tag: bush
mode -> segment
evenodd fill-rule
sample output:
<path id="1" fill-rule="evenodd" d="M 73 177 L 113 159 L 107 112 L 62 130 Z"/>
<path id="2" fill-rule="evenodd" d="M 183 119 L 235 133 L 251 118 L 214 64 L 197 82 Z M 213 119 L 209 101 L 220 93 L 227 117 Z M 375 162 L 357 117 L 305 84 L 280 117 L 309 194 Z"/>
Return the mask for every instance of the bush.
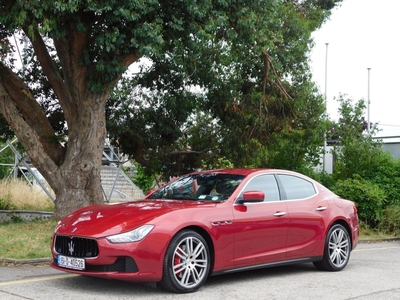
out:
<path id="1" fill-rule="evenodd" d="M 387 152 L 385 152 L 386 155 L 385 160 L 381 160 L 375 167 L 374 171 L 372 171 L 370 176 L 370 180 L 379 185 L 381 189 L 385 191 L 388 201 L 388 205 L 400 205 L 400 160 L 396 160 Z"/>
<path id="2" fill-rule="evenodd" d="M 377 226 L 381 216 L 383 206 L 386 200 L 386 195 L 384 191 L 376 184 L 370 181 L 360 178 L 351 179 L 343 180 L 338 181 L 334 187 L 333 191 L 340 196 L 347 199 L 354 201 L 357 207 L 360 220 L 373 227 Z"/>
<path id="3" fill-rule="evenodd" d="M 145 193 L 153 188 L 155 175 L 151 174 L 147 174 L 145 168 L 143 167 L 138 163 L 134 161 L 132 161 L 133 167 L 131 167 L 128 171 L 128 169 L 124 167 L 124 172 L 128 173 L 128 175 L 131 179 L 133 183 Z"/>
<path id="4" fill-rule="evenodd" d="M 336 138 L 338 142 L 334 147 L 332 152 L 335 158 L 334 171 L 331 178 L 322 176 L 321 181 L 329 188 L 331 183 L 328 179 L 333 179 L 335 183 L 331 189 L 341 196 L 355 202 L 359 211 L 360 221 L 373 228 L 380 222 L 391 230 L 394 225 L 395 206 L 400 206 L 400 161 L 393 158 L 389 152 L 384 150 L 382 146 L 382 141 L 373 138 L 379 131 L 377 125 L 373 125 L 369 132 L 366 132 L 367 121 L 364 120 L 366 106 L 364 100 L 355 101 L 346 98 L 346 95 L 340 95 L 338 100 L 340 104 L 339 113 L 341 117 L 337 123 L 332 123 L 332 128 L 329 133 L 332 138 Z M 385 220 L 388 216 L 391 220 Z"/>
<path id="5" fill-rule="evenodd" d="M 15 204 L 12 203 L 12 195 L 10 194 L 8 194 L 1 198 L 0 199 L 0 210 L 15 210 L 17 208 Z"/>
<path id="6" fill-rule="evenodd" d="M 324 171 L 320 172 L 312 171 L 304 172 L 302 173 L 312 178 L 317 181 L 323 185 L 327 188 L 331 190 L 333 190 L 334 186 L 335 186 L 336 182 L 333 176 L 330 174 Z"/>
<path id="7" fill-rule="evenodd" d="M 380 231 L 396 236 L 400 234 L 400 205 L 391 205 L 384 209 L 381 224 L 380 222 L 379 227 Z"/>

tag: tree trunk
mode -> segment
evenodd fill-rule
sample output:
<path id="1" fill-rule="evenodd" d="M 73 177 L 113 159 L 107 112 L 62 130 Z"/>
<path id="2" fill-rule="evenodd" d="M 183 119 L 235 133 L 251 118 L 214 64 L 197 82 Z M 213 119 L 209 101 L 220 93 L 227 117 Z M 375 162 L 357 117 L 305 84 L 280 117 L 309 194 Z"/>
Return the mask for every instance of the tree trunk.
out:
<path id="1" fill-rule="evenodd" d="M 45 178 L 55 193 L 56 197 L 54 217 L 58 219 L 79 208 L 89 205 L 103 202 L 103 195 L 101 187 L 101 162 L 106 133 L 105 110 L 105 104 L 109 94 L 86 93 L 81 101 L 77 101 L 78 105 L 73 121 L 68 122 L 68 141 L 64 143 L 56 142 L 44 144 L 48 139 L 41 138 L 35 129 L 29 126 L 12 100 L 8 89 L 0 82 L 0 111 L 4 117 L 13 129 L 19 141 L 23 146 L 29 158 L 33 164 Z M 62 147 L 61 155 L 53 155 Z"/>
<path id="2" fill-rule="evenodd" d="M 64 161 L 58 168 L 59 176 L 54 177 L 48 174 L 51 181 L 51 185 L 56 195 L 54 218 L 59 218 L 64 216 L 79 208 L 92 204 L 103 203 L 104 200 L 101 185 L 101 167 L 102 155 L 106 134 L 105 109 L 106 95 L 92 95 L 85 99 L 78 112 L 78 116 L 75 123 L 70 125 L 66 149 L 66 153 Z"/>
<path id="3" fill-rule="evenodd" d="M 103 195 L 101 189 L 101 179 L 100 177 L 101 165 L 91 157 L 87 156 L 80 159 L 74 159 L 66 161 L 60 169 L 61 174 L 60 179 L 53 183 L 53 189 L 55 192 L 56 197 L 54 215 L 54 219 L 59 219 L 67 215 L 75 210 L 89 205 L 103 202 Z M 92 154 L 100 151 L 97 149 L 92 149 Z"/>

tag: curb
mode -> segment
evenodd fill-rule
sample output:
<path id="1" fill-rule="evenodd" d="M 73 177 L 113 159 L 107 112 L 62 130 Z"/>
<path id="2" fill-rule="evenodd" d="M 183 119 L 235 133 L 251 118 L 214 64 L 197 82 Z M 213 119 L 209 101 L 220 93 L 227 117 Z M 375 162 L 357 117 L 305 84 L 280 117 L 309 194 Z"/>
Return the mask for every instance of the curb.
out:
<path id="1" fill-rule="evenodd" d="M 0 223 L 8 223 L 13 221 L 14 220 L 32 221 L 37 220 L 46 220 L 52 218 L 54 212 L 40 211 L 18 210 L 0 210 Z"/>
<path id="2" fill-rule="evenodd" d="M 4 266 L 2 267 L 9 266 L 47 266 L 51 263 L 51 258 L 47 258 L 27 259 L 18 259 L 4 258 L 0 258 L 0 266 Z"/>
<path id="3" fill-rule="evenodd" d="M 0 266 L 48 266 L 52 260 L 51 258 L 47 258 L 27 259 L 16 259 L 4 258 L 0 258 Z M 396 237 L 398 238 L 394 238 L 372 239 L 360 239 L 359 242 L 361 244 L 370 244 L 384 242 L 393 242 L 400 241 L 400 237 Z"/>
<path id="4" fill-rule="evenodd" d="M 361 244 L 369 244 L 383 242 L 392 242 L 399 241 L 400 239 L 400 237 L 396 237 L 394 238 L 385 238 L 367 239 L 359 239 L 358 243 L 359 242 Z"/>

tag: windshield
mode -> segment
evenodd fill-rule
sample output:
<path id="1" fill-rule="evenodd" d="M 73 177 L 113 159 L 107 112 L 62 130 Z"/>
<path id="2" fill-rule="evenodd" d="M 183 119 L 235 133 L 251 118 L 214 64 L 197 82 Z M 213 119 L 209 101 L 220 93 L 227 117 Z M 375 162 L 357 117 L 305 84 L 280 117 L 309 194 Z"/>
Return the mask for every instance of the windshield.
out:
<path id="1" fill-rule="evenodd" d="M 181 199 L 186 200 L 209 201 L 221 202 L 229 198 L 239 184 L 244 179 L 245 175 L 227 174 L 222 174 L 215 173 L 211 174 L 195 174 L 181 177 L 156 191 L 147 198 L 150 199 Z"/>

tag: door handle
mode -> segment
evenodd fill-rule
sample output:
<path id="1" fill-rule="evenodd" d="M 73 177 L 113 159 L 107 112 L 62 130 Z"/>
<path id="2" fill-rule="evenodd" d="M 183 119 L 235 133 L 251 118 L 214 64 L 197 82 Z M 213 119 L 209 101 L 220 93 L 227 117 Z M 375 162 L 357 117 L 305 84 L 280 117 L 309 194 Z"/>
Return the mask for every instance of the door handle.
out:
<path id="1" fill-rule="evenodd" d="M 285 215 L 287 213 L 285 212 L 277 212 L 273 215 L 276 217 L 280 217 Z"/>
<path id="2" fill-rule="evenodd" d="M 323 211 L 327 210 L 327 207 L 325 206 L 320 206 L 316 208 L 316 211 Z"/>

